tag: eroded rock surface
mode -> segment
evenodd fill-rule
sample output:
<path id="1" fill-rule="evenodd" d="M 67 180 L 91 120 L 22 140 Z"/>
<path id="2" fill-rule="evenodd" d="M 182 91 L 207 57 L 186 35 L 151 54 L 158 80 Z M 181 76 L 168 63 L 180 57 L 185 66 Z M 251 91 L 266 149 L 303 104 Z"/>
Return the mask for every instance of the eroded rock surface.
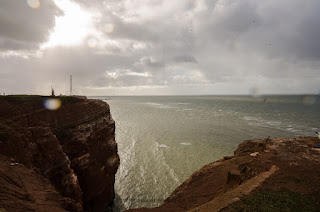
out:
<path id="1" fill-rule="evenodd" d="M 65 201 L 61 207 L 68 210 L 75 211 L 82 211 L 83 209 L 91 211 L 107 211 L 114 198 L 114 178 L 120 161 L 117 152 L 117 145 L 114 138 L 115 124 L 111 116 L 109 105 L 102 101 L 96 100 L 84 100 L 73 98 L 62 98 L 62 104 L 61 108 L 55 111 L 50 111 L 42 107 L 43 97 L 37 97 L 23 100 L 15 98 L 3 97 L 0 100 L 0 154 L 4 155 L 14 163 L 22 164 L 50 182 Z M 6 205 L 6 201 L 0 198 L 0 206 L 10 211 L 10 207 Z"/>

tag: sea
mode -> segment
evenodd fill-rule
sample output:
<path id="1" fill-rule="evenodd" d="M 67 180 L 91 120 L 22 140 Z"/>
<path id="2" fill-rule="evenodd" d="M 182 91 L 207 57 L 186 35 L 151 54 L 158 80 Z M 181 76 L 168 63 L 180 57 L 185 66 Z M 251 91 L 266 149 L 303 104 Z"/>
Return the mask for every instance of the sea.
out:
<path id="1" fill-rule="evenodd" d="M 115 189 L 116 196 L 112 210 L 116 212 L 131 208 L 159 206 L 177 187 L 192 175 L 192 173 L 209 163 L 213 162 L 227 155 L 231 156 L 239 144 L 248 139 L 261 139 L 281 137 L 316 136 L 315 131 L 320 131 L 320 97 L 316 95 L 305 95 L 297 96 L 290 96 L 153 96 L 89 97 L 106 101 L 110 106 L 112 116 L 116 123 L 116 140 L 118 144 L 118 151 L 120 158 L 120 166 L 116 174 Z"/>

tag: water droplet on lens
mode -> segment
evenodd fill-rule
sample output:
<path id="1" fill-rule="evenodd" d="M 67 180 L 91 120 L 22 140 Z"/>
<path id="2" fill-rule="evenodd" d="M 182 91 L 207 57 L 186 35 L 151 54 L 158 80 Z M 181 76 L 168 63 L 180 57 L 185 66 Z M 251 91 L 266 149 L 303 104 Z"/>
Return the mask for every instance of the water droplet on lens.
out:
<path id="1" fill-rule="evenodd" d="M 28 6 L 34 9 L 36 9 L 40 7 L 40 1 L 38 0 L 27 0 L 27 2 Z"/>
<path id="2" fill-rule="evenodd" d="M 109 23 L 110 24 L 106 24 L 105 27 L 105 31 L 108 33 L 112 33 L 114 29 L 114 25 Z"/>
<path id="3" fill-rule="evenodd" d="M 306 105 L 310 105 L 315 104 L 317 99 L 316 96 L 304 96 L 302 99 L 302 103 Z"/>
<path id="4" fill-rule="evenodd" d="M 58 110 L 61 106 L 62 103 L 60 99 L 54 98 L 50 98 L 43 101 L 43 107 L 48 110 Z"/>
<path id="5" fill-rule="evenodd" d="M 97 46 L 98 42 L 95 38 L 89 38 L 87 41 L 87 45 L 91 48 L 95 48 Z"/>
<path id="6" fill-rule="evenodd" d="M 250 92 L 253 97 L 256 98 L 260 96 L 260 89 L 258 87 L 254 87 L 250 89 Z"/>

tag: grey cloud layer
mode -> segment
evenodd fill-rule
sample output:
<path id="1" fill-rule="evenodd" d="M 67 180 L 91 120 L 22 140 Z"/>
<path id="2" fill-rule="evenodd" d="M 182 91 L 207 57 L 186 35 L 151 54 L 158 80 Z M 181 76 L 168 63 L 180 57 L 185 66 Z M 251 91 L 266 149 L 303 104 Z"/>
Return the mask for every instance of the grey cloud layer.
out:
<path id="1" fill-rule="evenodd" d="M 21 61 L 30 79 L 35 75 L 40 76 L 41 69 L 57 83 L 61 79 L 57 76 L 75 75 L 78 85 L 82 86 L 81 91 L 85 93 L 98 88 L 107 90 L 111 87 L 125 89 L 131 86 L 162 86 L 166 93 L 175 94 L 202 93 L 222 94 L 235 92 L 246 93 L 253 87 L 259 86 L 261 91 L 275 93 L 314 92 L 318 90 L 320 48 L 320 1 L 314 0 L 303 1 L 299 0 L 271 0 L 267 1 L 247 0 L 186 0 L 182 1 L 162 0 L 153 1 L 135 0 L 96 0 L 92 1 L 80 0 L 72 0 L 95 14 L 100 14 L 100 18 L 95 20 L 95 26 L 103 35 L 103 40 L 112 41 L 100 48 L 92 49 L 85 46 L 77 47 L 59 47 L 45 50 L 42 58 L 32 58 Z M 0 32 L 0 48 L 15 50 L 22 48 L 31 48 L 47 39 L 48 33 L 53 28 L 54 16 L 60 11 L 48 1 L 42 1 L 43 9 L 34 15 L 33 10 L 7 0 L 0 3 L 0 26 L 8 30 Z M 3 58 L 0 64 L 4 79 L 19 72 L 20 65 L 14 61 L 20 58 Z M 105 29 L 108 24 L 113 24 L 114 28 L 112 33 Z M 26 23 L 22 19 L 28 16 L 32 17 L 30 22 Z M 19 13 L 19 17 L 12 17 L 14 13 Z M 4 12 L 11 10 L 10 14 Z"/>
<path id="2" fill-rule="evenodd" d="M 27 1 L 23 0 L 2 0 L 0 4 L 0 49 L 5 50 L 9 50 L 30 49 L 37 48 L 39 44 L 47 40 L 48 36 L 50 32 L 53 28 L 55 24 L 55 16 L 62 13 L 51 0 L 45 0 L 41 1 L 41 6 L 37 9 L 33 9 L 27 5 Z"/>

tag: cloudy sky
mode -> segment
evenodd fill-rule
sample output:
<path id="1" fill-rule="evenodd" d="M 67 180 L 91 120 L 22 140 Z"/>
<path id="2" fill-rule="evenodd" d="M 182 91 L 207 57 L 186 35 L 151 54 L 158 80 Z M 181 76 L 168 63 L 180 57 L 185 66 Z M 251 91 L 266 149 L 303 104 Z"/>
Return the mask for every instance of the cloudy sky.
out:
<path id="1" fill-rule="evenodd" d="M 270 0 L 266 1 L 252 0 L 89 0 L 0 0 L 0 93 L 49 94 L 52 85 L 57 94 L 69 94 L 69 75 L 73 76 L 73 90 L 75 94 L 88 95 L 181 95 L 214 94 L 249 94 L 253 92 L 263 94 L 289 94 L 320 93 L 320 0 Z"/>

